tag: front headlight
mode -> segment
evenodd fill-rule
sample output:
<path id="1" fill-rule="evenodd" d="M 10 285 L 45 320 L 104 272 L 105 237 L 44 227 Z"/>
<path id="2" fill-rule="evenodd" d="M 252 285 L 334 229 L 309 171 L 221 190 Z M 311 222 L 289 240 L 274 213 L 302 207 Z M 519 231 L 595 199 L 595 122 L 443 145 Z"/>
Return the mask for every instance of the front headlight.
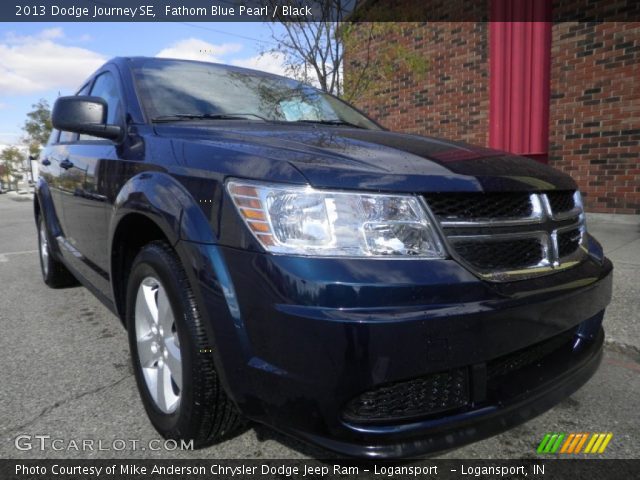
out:
<path id="1" fill-rule="evenodd" d="M 444 250 L 422 203 L 417 197 L 409 195 L 395 195 L 317 190 L 307 186 L 278 185 L 232 180 L 227 183 L 227 189 L 240 215 L 253 234 L 266 250 L 275 253 L 323 256 L 398 257 L 443 258 Z"/>

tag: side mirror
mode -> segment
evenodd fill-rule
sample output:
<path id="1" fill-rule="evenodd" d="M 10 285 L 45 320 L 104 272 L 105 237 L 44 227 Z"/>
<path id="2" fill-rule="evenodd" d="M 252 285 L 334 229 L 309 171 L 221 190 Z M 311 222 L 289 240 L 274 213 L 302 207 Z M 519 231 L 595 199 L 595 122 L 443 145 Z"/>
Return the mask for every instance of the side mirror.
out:
<path id="1" fill-rule="evenodd" d="M 52 113 L 52 121 L 53 127 L 59 130 L 94 136 L 114 140 L 120 138 L 123 129 L 117 125 L 109 125 L 106 123 L 107 115 L 107 104 L 105 100 L 99 97 L 89 96 L 67 96 L 65 97 L 59 97 L 55 102 Z"/>

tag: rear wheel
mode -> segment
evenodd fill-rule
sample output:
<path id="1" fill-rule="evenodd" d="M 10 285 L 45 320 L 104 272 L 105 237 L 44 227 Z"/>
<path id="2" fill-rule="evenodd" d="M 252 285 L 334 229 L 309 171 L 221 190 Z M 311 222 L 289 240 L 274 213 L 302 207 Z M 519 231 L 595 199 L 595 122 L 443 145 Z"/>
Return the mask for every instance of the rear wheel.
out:
<path id="1" fill-rule="evenodd" d="M 63 264 L 53 257 L 45 221 L 42 215 L 40 215 L 37 222 L 38 232 L 39 253 L 41 270 L 44 282 L 49 286 L 53 288 L 59 288 L 76 285 L 78 282 Z"/>
<path id="2" fill-rule="evenodd" d="M 157 241 L 146 245 L 134 260 L 128 282 L 126 316 L 133 366 L 139 391 L 145 408 L 152 423 L 162 436 L 174 439 L 193 440 L 195 447 L 207 446 L 233 432 L 241 423 L 241 418 L 237 410 L 222 388 L 214 364 L 210 341 L 204 328 L 194 296 L 182 267 L 175 253 L 166 243 Z"/>

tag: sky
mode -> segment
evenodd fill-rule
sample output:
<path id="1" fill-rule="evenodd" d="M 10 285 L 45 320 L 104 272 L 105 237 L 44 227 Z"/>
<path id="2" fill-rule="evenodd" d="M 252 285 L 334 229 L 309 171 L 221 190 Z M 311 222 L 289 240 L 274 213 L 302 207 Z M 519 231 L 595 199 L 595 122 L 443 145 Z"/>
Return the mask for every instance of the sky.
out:
<path id="1" fill-rule="evenodd" d="M 273 46 L 270 25 L 265 23 L 216 22 L 212 23 L 0 23 L 0 144 L 18 143 L 23 134 L 21 128 L 32 105 L 43 97 L 52 105 L 58 95 L 73 94 L 86 78 L 108 59 L 117 56 L 157 56 L 202 60 L 237 65 L 280 74 L 284 73 L 282 57 L 277 54 L 260 54 Z"/>

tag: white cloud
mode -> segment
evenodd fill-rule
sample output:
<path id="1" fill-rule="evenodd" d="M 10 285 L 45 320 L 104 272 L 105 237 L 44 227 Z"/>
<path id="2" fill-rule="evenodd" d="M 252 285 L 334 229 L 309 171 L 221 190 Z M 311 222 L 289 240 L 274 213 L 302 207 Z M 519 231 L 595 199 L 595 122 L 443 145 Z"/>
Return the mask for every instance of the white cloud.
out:
<path id="1" fill-rule="evenodd" d="M 284 63 L 284 55 L 277 52 L 271 52 L 244 59 L 236 59 L 231 61 L 232 65 L 263 71 L 280 75 L 286 75 Z"/>
<path id="2" fill-rule="evenodd" d="M 28 41 L 32 41 L 36 39 L 40 40 L 53 39 L 59 39 L 64 37 L 64 31 L 59 27 L 43 29 L 39 32 L 32 35 L 26 36 L 18 34 L 14 31 L 8 31 L 4 34 L 3 43 L 14 44 L 22 44 Z"/>
<path id="3" fill-rule="evenodd" d="M 0 41 L 0 93 L 5 94 L 30 94 L 54 89 L 63 90 L 73 90 L 106 60 L 103 56 L 96 52 L 83 48 L 65 45 L 53 41 L 64 37 L 64 31 L 60 28 L 44 29 L 38 34 L 30 36 L 18 36 L 12 33 L 7 33 Z"/>
<path id="4" fill-rule="evenodd" d="M 219 57 L 240 51 L 243 47 L 241 44 L 233 43 L 226 43 L 217 45 L 195 38 L 188 38 L 176 42 L 156 54 L 157 57 L 206 61 L 220 63 L 225 63 Z"/>
<path id="5" fill-rule="evenodd" d="M 64 33 L 62 29 L 63 28 L 56 27 L 58 28 L 54 28 L 46 29 L 41 32 L 40 31 L 39 37 L 43 39 L 57 39 L 62 38 L 64 37 Z"/>

